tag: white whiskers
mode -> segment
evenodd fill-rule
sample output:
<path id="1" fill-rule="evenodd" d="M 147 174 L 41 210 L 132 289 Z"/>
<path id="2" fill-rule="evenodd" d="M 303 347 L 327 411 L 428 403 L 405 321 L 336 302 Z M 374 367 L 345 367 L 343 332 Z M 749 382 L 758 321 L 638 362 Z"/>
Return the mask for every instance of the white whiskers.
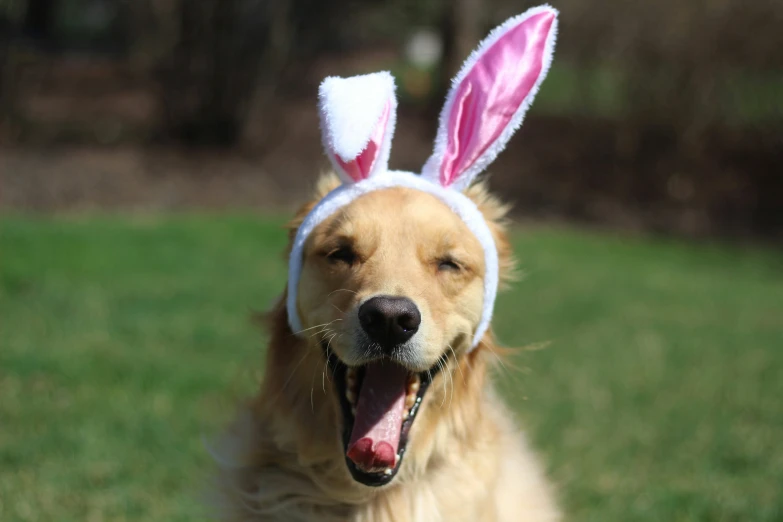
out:
<path id="1" fill-rule="evenodd" d="M 292 335 L 298 335 L 300 334 L 316 328 L 328 326 L 337 321 L 339 321 L 343 319 L 339 318 L 332 321 L 325 323 L 324 323 L 307 328 L 292 333 Z"/>
<path id="2" fill-rule="evenodd" d="M 461 364 L 460 364 L 455 351 L 451 345 L 449 343 L 448 347 L 454 357 L 454 360 L 461 375 L 462 376 L 463 384 L 466 384 L 465 377 L 465 376 L 461 368 Z"/>

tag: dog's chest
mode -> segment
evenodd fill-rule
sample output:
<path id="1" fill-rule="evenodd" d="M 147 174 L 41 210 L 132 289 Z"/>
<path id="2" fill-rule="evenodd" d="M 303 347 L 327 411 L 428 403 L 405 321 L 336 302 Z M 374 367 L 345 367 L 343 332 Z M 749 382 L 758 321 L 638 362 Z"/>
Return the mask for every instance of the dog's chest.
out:
<path id="1" fill-rule="evenodd" d="M 474 499 L 464 498 L 462 502 L 448 505 L 431 488 L 426 487 L 395 488 L 379 493 L 364 503 L 355 505 L 343 504 L 325 505 L 317 499 L 301 499 L 277 515 L 267 512 L 257 520 L 267 522 L 433 522 L 477 522 L 495 520 L 493 506 L 479 506 Z"/>

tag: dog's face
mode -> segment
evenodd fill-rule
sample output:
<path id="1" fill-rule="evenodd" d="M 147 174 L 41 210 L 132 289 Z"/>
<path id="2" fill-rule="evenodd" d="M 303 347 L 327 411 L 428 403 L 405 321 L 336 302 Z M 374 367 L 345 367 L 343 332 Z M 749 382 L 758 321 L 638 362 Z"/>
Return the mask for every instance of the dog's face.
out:
<path id="1" fill-rule="evenodd" d="M 298 311 L 313 348 L 323 351 L 334 371 L 334 382 L 342 413 L 343 440 L 348 468 L 356 481 L 373 486 L 389 483 L 399 470 L 411 427 L 432 377 L 469 348 L 482 314 L 485 266 L 482 245 L 457 215 L 434 196 L 408 188 L 398 187 L 367 193 L 321 223 L 310 235 L 305 246 L 303 267 L 297 294 Z"/>
<path id="2" fill-rule="evenodd" d="M 332 337 L 327 337 L 329 350 L 345 364 L 352 367 L 362 366 L 380 357 L 386 357 L 414 372 L 423 372 L 433 368 L 447 350 L 465 350 L 481 317 L 483 298 L 484 255 L 481 244 L 458 216 L 434 196 L 408 188 L 393 188 L 373 192 L 358 199 L 322 223 L 313 231 L 306 245 L 302 276 L 298 291 L 298 304 L 304 327 L 327 325 Z"/>

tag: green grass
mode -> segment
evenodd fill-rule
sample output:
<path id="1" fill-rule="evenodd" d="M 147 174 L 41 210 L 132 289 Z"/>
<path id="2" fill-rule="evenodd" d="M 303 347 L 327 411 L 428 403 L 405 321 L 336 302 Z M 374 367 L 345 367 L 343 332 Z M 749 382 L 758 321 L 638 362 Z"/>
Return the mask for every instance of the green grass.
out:
<path id="1" fill-rule="evenodd" d="M 203 520 L 198 498 L 211 466 L 202 442 L 228 419 L 236 400 L 251 390 L 261 365 L 263 338 L 247 319 L 252 311 L 265 309 L 284 284 L 282 220 L 248 216 L 194 217 L 99 217 L 62 220 L 5 217 L 0 222 L 0 517 L 1 521 Z M 616 237 L 591 233 L 542 229 L 517 231 L 514 242 L 527 277 L 499 299 L 496 326 L 505 344 L 539 349 L 520 350 L 498 377 L 558 486 L 571 521 L 781 521 L 783 511 L 783 256 L 770 251 Z"/>

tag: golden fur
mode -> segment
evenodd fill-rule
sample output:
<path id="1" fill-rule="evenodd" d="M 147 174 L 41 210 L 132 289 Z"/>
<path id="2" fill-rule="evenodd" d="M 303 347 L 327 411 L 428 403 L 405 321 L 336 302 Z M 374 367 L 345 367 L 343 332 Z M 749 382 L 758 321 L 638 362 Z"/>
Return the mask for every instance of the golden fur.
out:
<path id="1" fill-rule="evenodd" d="M 214 453 L 220 464 L 217 505 L 223 521 L 349 521 L 356 522 L 551 521 L 560 520 L 553 496 L 541 470 L 490 383 L 488 369 L 497 349 L 489 332 L 477 348 L 468 353 L 471 332 L 479 321 L 482 297 L 483 257 L 480 245 L 457 216 L 433 196 L 406 188 L 392 188 L 364 195 L 318 226 L 308 240 L 298 295 L 299 310 L 306 333 L 295 337 L 288 326 L 283 296 L 269 316 L 270 340 L 264 379 L 258 394 L 244 407 Z M 363 298 L 380 292 L 412 297 L 421 310 L 423 342 L 409 365 L 415 371 L 427 370 L 447 351 L 449 360 L 433 381 L 411 430 L 407 452 L 396 477 L 389 485 L 374 489 L 354 481 L 347 471 L 344 448 L 338 434 L 341 418 L 334 389 L 320 344 L 322 340 L 344 363 L 362 363 L 351 333 L 357 326 L 352 311 Z M 504 224 L 506 209 L 479 184 L 466 191 L 486 218 L 499 249 L 502 279 L 508 280 L 514 268 Z M 351 271 L 327 261 L 324 255 L 349 238 L 361 259 L 360 268 Z M 338 183 L 333 175 L 321 179 L 314 200 L 301 209 L 291 226 L 291 235 L 312 206 Z M 446 251 L 458 258 L 461 270 L 438 271 L 436 261 Z"/>

